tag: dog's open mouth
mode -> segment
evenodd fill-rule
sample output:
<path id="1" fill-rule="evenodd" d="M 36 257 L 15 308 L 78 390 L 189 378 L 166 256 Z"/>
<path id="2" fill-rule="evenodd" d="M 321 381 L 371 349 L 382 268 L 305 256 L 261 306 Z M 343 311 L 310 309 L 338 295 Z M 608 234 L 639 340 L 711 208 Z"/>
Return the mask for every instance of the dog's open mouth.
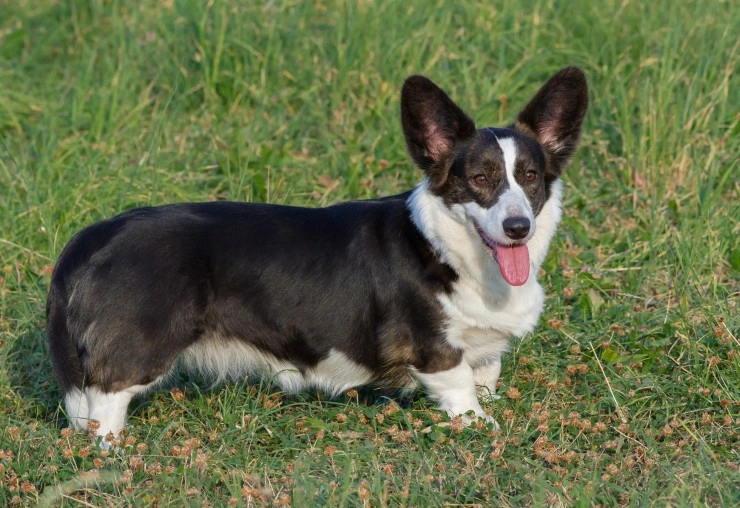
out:
<path id="1" fill-rule="evenodd" d="M 476 222 L 475 227 L 484 245 L 490 249 L 493 257 L 499 266 L 502 276 L 506 282 L 513 286 L 521 286 L 528 280 L 530 269 L 530 261 L 528 247 L 524 244 L 504 245 L 495 241 L 488 236 Z"/>

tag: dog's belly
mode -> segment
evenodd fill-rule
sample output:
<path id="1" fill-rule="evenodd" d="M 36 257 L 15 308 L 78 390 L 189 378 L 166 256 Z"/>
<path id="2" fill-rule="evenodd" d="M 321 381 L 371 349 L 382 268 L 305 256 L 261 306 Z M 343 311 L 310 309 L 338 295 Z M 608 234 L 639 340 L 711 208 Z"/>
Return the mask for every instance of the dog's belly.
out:
<path id="1" fill-rule="evenodd" d="M 340 351 L 333 349 L 315 365 L 301 369 L 289 361 L 283 360 L 252 345 L 236 339 L 227 339 L 219 337 L 207 337 L 190 346 L 182 353 L 180 360 L 187 371 L 196 371 L 218 383 L 227 379 L 238 380 L 257 375 L 264 375 L 284 391 L 294 393 L 309 389 L 317 389 L 332 395 L 337 395 L 351 388 L 367 384 L 373 381 L 375 377 L 371 370 L 353 361 Z"/>

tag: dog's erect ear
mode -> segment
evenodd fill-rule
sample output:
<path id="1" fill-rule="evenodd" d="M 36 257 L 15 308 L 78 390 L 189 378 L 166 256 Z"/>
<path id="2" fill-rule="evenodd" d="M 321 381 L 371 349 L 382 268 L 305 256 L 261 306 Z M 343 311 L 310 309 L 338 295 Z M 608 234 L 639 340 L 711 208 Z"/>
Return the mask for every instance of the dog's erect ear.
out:
<path id="1" fill-rule="evenodd" d="M 557 177 L 577 147 L 583 121 L 588 105 L 588 89 L 585 75 L 582 70 L 576 67 L 566 67 L 551 77 L 540 89 L 518 116 L 516 126 L 533 134 L 549 153 L 555 165 L 550 169 L 556 173 L 552 176 Z"/>
<path id="2" fill-rule="evenodd" d="M 475 131 L 475 123 L 449 97 L 446 93 L 426 77 L 416 75 L 408 78 L 403 85 L 401 100 L 401 117 L 403 129 L 409 153 L 417 165 L 428 174 L 431 180 L 432 188 L 441 185 L 446 178 L 447 168 L 445 163 L 455 147 L 456 143 L 473 135 Z"/>

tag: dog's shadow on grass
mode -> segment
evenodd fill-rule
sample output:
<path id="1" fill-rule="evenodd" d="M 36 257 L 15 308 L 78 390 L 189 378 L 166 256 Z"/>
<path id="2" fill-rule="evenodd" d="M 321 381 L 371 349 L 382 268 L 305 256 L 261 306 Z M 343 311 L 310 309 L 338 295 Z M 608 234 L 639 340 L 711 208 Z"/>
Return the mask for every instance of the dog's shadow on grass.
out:
<path id="1" fill-rule="evenodd" d="M 18 335 L 15 340 L 10 341 L 6 367 L 7 371 L 9 392 L 6 396 L 10 397 L 11 403 L 16 406 L 16 410 L 11 418 L 20 424 L 26 423 L 30 420 L 38 421 L 50 425 L 63 425 L 67 423 L 57 421 L 64 418 L 60 412 L 62 395 L 54 376 L 45 333 L 41 328 Z"/>
<path id="2" fill-rule="evenodd" d="M 311 389 L 295 393 L 285 393 L 265 376 L 213 384 L 209 378 L 193 373 L 175 372 L 154 391 L 134 398 L 129 408 L 129 415 L 135 422 L 157 422 L 164 418 L 170 427 L 185 423 L 204 422 L 210 419 L 223 421 L 229 426 L 240 423 L 245 416 L 261 416 L 290 407 L 305 407 L 305 414 L 310 414 L 319 407 L 327 408 L 358 404 L 375 412 L 392 403 L 404 410 L 410 408 L 425 395 L 423 391 L 364 386 L 333 396 Z M 279 404 L 272 405 L 279 400 Z"/>

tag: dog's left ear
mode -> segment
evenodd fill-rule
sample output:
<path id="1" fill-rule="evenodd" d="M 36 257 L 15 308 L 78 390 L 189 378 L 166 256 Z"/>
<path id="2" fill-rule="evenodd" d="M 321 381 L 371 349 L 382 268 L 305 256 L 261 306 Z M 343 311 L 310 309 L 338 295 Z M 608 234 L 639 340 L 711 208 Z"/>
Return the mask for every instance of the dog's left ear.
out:
<path id="1" fill-rule="evenodd" d="M 441 186 L 446 181 L 450 158 L 457 143 L 475 134 L 475 125 L 472 119 L 459 108 L 446 93 L 426 77 L 416 75 L 408 78 L 403 85 L 401 97 L 401 120 L 409 154 L 418 166 L 428 175 L 432 189 Z"/>
<path id="2" fill-rule="evenodd" d="M 588 107 L 588 89 L 585 75 L 582 70 L 576 67 L 566 67 L 554 75 L 546 82 L 518 116 L 516 126 L 533 134 L 545 148 L 554 163 L 550 169 L 555 177 L 559 176 L 562 169 L 576 149 L 580 136 L 582 123 Z"/>

